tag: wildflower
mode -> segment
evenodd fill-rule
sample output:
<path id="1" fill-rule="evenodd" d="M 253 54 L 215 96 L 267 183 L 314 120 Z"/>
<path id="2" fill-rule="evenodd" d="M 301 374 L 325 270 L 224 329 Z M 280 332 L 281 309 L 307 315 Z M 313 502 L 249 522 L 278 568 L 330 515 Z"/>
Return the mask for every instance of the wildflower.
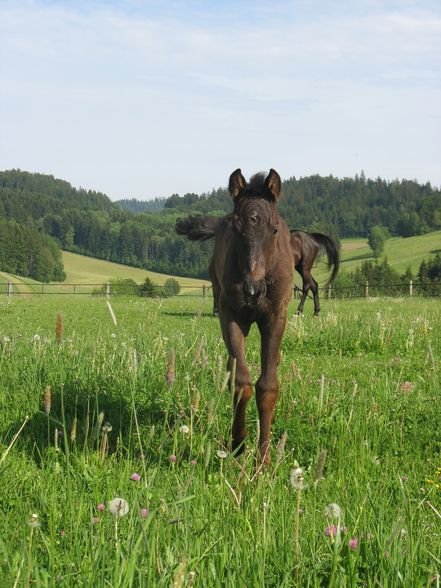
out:
<path id="1" fill-rule="evenodd" d="M 39 342 L 41 340 L 41 336 L 39 334 L 35 334 L 32 339 L 35 342 Z"/>
<path id="2" fill-rule="evenodd" d="M 217 450 L 217 455 L 219 458 L 220 459 L 224 459 L 228 457 L 228 452 L 223 450 Z"/>
<path id="3" fill-rule="evenodd" d="M 35 514 L 32 514 L 29 524 L 31 527 L 36 528 L 40 526 L 40 524 L 38 514 L 34 513 Z"/>
<path id="4" fill-rule="evenodd" d="M 337 529 L 336 525 L 333 524 L 325 528 L 324 534 L 329 537 L 335 537 L 337 533 Z"/>
<path id="5" fill-rule="evenodd" d="M 105 509 L 105 505 L 102 503 L 100 503 L 97 505 L 97 509 L 99 512 L 103 512 Z"/>
<path id="6" fill-rule="evenodd" d="M 97 524 L 99 523 L 99 517 L 95 516 L 93 517 L 92 518 L 92 523 L 96 525 Z"/>
<path id="7" fill-rule="evenodd" d="M 140 514 L 143 519 L 147 518 L 149 514 L 149 513 L 148 509 L 144 508 L 141 508 L 140 510 Z"/>
<path id="8" fill-rule="evenodd" d="M 117 334 L 116 336 L 116 333 L 111 333 L 111 338 L 116 338 Z"/>
<path id="9" fill-rule="evenodd" d="M 414 385 L 413 383 L 409 381 L 405 381 L 401 386 L 400 388 L 403 393 L 407 393 L 411 391 L 413 389 Z"/>
<path id="10" fill-rule="evenodd" d="M 186 425 L 181 425 L 179 429 L 179 431 L 183 434 L 188 434 L 190 431 L 189 427 Z"/>
<path id="11" fill-rule="evenodd" d="M 195 466 L 197 464 L 197 460 L 196 459 L 192 459 L 190 462 L 190 465 Z"/>
<path id="12" fill-rule="evenodd" d="M 348 545 L 351 550 L 356 550 L 358 546 L 358 538 L 356 537 L 354 537 L 350 539 Z"/>
<path id="13" fill-rule="evenodd" d="M 130 479 L 133 481 L 139 481 L 141 478 L 140 474 L 139 474 L 135 472 L 130 476 Z"/>
<path id="14" fill-rule="evenodd" d="M 296 490 L 304 490 L 307 486 L 307 485 L 304 480 L 303 473 L 303 469 L 300 467 L 295 467 L 291 472 L 290 478 L 292 487 Z"/>
<path id="15" fill-rule="evenodd" d="M 402 477 L 401 475 L 401 480 L 402 482 L 406 482 L 408 480 L 408 476 L 403 475 Z"/>
<path id="16" fill-rule="evenodd" d="M 177 459 L 176 455 L 173 454 L 168 457 L 170 458 L 168 458 L 171 463 L 175 463 Z"/>
<path id="17" fill-rule="evenodd" d="M 326 507 L 325 514 L 327 518 L 336 519 L 340 518 L 341 516 L 341 509 L 339 505 L 335 503 L 331 503 Z"/>
<path id="18" fill-rule="evenodd" d="M 66 530 L 62 529 L 60 531 L 60 536 L 63 537 L 65 536 L 65 531 Z"/>
<path id="19" fill-rule="evenodd" d="M 4 335 L 2 339 L 5 344 L 11 341 L 10 337 L 6 335 Z"/>
<path id="20" fill-rule="evenodd" d="M 109 509 L 111 513 L 118 517 L 124 516 L 128 513 L 129 509 L 128 503 L 125 499 L 119 498 L 115 498 L 109 502 Z"/>

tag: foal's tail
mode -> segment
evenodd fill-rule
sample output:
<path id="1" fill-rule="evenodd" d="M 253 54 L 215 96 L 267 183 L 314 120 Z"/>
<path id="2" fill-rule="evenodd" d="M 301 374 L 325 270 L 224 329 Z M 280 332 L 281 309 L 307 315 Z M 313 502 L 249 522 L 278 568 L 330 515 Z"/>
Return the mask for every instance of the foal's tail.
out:
<path id="1" fill-rule="evenodd" d="M 313 240 L 317 243 L 320 248 L 325 250 L 327 255 L 328 263 L 328 268 L 333 268 L 331 275 L 328 281 L 328 284 L 332 283 L 336 276 L 339 270 L 340 264 L 340 259 L 338 245 L 329 237 L 323 234 L 317 233 L 308 233 Z"/>
<path id="2" fill-rule="evenodd" d="M 223 217 L 215 217 L 196 215 L 198 216 L 191 216 L 184 218 L 178 218 L 176 222 L 175 229 L 178 234 L 184 236 L 193 241 L 200 241 L 207 240 L 214 237 L 219 226 L 223 219 Z"/>

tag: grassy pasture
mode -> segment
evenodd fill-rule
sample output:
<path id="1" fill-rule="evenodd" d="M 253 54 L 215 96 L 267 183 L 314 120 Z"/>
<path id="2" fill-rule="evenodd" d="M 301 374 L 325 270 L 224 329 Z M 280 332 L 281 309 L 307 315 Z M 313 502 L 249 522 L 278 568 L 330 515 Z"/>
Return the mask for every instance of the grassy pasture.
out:
<path id="1" fill-rule="evenodd" d="M 225 352 L 217 320 L 210 316 L 210 302 L 198 298 L 160 299 L 116 299 L 111 302 L 119 324 L 113 325 L 104 299 L 55 297 L 0 299 L 0 511 L 3 529 L 0 538 L 0 586 L 30 586 L 428 586 L 437 585 L 441 568 L 441 493 L 435 471 L 441 466 L 440 385 L 441 321 L 438 299 L 323 301 L 322 317 L 313 320 L 309 301 L 303 318 L 289 317 L 279 372 L 281 390 L 273 432 L 273 466 L 263 473 L 255 474 L 256 405 L 251 401 L 248 412 L 250 438 L 246 454 L 239 461 L 216 452 L 228 450 L 232 398 L 225 381 Z M 255 328 L 248 341 L 248 356 L 254 380 L 259 376 L 259 342 Z M 297 461 L 304 468 L 307 487 L 298 494 L 290 485 L 290 474 Z M 109 500 L 122 496 L 130 504 L 127 516 L 117 518 L 109 511 Z M 56 343 L 55 324 L 57 312 L 63 316 L 62 342 Z M 326 507 L 333 502 L 341 507 L 340 517 L 325 516 Z M 165 383 L 169 352 L 175 353 L 175 369 L 169 368 L 170 387 Z M 103 424 L 110 423 L 112 430 L 103 434 Z M 135 472 L 142 477 L 137 481 L 130 478 Z M 280 444 L 287 432 L 285 448 Z"/>

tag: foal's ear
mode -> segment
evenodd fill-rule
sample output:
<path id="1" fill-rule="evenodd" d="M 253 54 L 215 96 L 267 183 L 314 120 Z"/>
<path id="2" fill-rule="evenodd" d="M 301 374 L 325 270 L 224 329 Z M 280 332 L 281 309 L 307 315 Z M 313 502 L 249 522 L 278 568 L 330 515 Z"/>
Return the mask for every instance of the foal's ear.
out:
<path id="1" fill-rule="evenodd" d="M 238 195 L 243 189 L 246 185 L 246 181 L 239 168 L 238 168 L 230 176 L 228 189 L 232 198 L 235 199 Z"/>
<path id="2" fill-rule="evenodd" d="M 265 180 L 265 186 L 271 194 L 276 201 L 279 199 L 281 191 L 281 179 L 279 175 L 275 170 L 271 168 L 268 175 Z"/>

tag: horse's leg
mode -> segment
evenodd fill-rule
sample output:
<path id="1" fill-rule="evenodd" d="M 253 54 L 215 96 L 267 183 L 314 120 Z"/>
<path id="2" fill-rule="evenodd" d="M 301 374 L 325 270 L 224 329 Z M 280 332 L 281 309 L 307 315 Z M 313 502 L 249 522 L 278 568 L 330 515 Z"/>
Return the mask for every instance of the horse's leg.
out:
<path id="1" fill-rule="evenodd" d="M 310 287 L 313 294 L 314 302 L 314 316 L 319 316 L 320 310 L 319 294 L 318 289 L 319 291 L 318 285 L 314 278 L 310 274 Z"/>
<path id="2" fill-rule="evenodd" d="M 266 319 L 258 324 L 261 336 L 261 374 L 256 384 L 256 399 L 259 416 L 260 426 L 260 431 L 259 446 L 262 463 L 270 464 L 270 458 L 269 450 L 270 442 L 270 430 L 274 415 L 274 410 L 278 395 L 277 367 L 280 354 L 280 345 L 286 322 L 286 310 L 278 314 L 273 315 L 273 320 Z"/>
<path id="3" fill-rule="evenodd" d="M 221 324 L 223 336 L 227 347 L 229 356 L 227 366 L 231 376 L 235 370 L 232 436 L 233 440 L 231 449 L 239 454 L 243 452 L 245 448 L 245 440 L 247 435 L 246 422 L 246 406 L 252 394 L 252 389 L 251 378 L 246 361 L 245 352 L 245 337 L 249 329 L 235 321 L 233 317 L 224 311 L 221 311 Z"/>
<path id="4" fill-rule="evenodd" d="M 297 315 L 301 315 L 303 311 L 305 302 L 310 288 L 309 281 L 301 274 L 303 282 L 302 291 L 302 295 L 300 303 L 296 312 Z"/>

